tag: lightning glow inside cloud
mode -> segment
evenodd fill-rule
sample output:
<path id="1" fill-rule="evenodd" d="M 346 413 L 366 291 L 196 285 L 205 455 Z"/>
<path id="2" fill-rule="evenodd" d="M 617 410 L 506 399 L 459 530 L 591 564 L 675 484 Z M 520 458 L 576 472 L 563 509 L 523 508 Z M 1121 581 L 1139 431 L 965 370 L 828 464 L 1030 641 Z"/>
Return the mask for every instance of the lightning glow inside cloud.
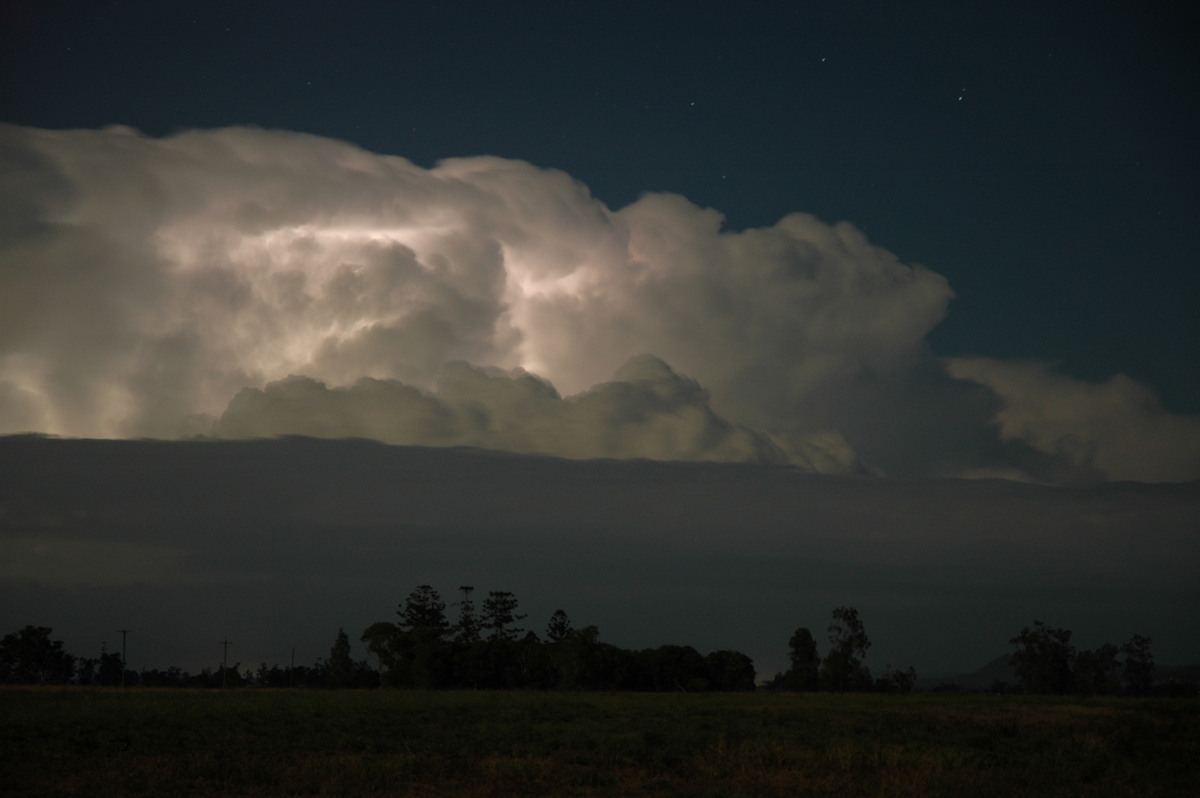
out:
<path id="1" fill-rule="evenodd" d="M 1103 423 L 1057 424 L 1064 402 L 1094 419 L 1092 390 L 1067 378 L 1015 379 L 1007 368 L 935 361 L 924 340 L 946 313 L 953 293 L 943 276 L 902 262 L 847 223 L 828 224 L 796 212 L 765 228 L 727 232 L 718 213 L 671 194 L 647 194 L 627 207 L 611 210 L 565 173 L 494 157 L 452 158 L 429 169 L 316 136 L 248 128 L 195 131 L 155 140 L 128 129 L 56 131 L 0 126 L 0 432 L 34 431 L 89 437 L 265 436 L 283 434 L 368 437 L 395 443 L 466 445 L 577 457 L 790 462 L 812 470 L 955 476 L 986 474 L 1041 479 L 1119 478 L 1181 480 L 1200 478 L 1200 431 L 1195 420 L 1168 416 L 1135 390 L 1111 395 Z M 1139 414 L 1133 431 L 1119 425 L 1126 411 Z M 1056 444 L 1065 433 L 1080 445 Z M 1175 443 L 1161 456 L 1163 435 Z"/>

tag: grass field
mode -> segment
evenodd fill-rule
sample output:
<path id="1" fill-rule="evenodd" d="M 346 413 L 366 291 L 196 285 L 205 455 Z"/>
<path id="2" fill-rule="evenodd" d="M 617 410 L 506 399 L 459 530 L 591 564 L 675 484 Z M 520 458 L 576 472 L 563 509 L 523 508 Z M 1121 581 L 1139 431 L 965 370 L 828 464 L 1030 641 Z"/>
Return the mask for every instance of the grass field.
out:
<path id="1" fill-rule="evenodd" d="M 612 694 L 598 693 L 226 690 L 0 689 L 0 791 L 6 795 L 217 795 L 608 796 L 1196 796 L 1200 787 L 1200 701 L 1178 699 L 1073 699 L 969 695 Z"/>

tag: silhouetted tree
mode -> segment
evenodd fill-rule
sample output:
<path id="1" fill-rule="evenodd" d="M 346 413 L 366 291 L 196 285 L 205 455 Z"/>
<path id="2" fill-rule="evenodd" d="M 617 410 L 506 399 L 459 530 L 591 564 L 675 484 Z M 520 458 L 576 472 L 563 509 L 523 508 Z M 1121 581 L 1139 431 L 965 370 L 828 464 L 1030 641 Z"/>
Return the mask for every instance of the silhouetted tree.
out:
<path id="1" fill-rule="evenodd" d="M 905 694 L 911 692 L 915 685 L 916 679 L 916 670 L 910 666 L 903 670 L 893 670 L 889 664 L 886 668 L 886 674 L 875 682 L 875 689 L 880 692 Z"/>
<path id="2" fill-rule="evenodd" d="M 1137 695 L 1145 695 L 1149 693 L 1153 685 L 1155 670 L 1154 658 L 1150 651 L 1152 641 L 1150 637 L 1135 634 L 1130 640 L 1121 647 L 1121 651 L 1125 656 L 1123 667 L 1123 680 L 1127 690 Z"/>
<path id="3" fill-rule="evenodd" d="M 1072 683 L 1075 690 L 1086 695 L 1103 695 L 1115 692 L 1119 685 L 1119 665 L 1118 658 L 1119 650 L 1114 644 L 1105 644 L 1098 649 L 1079 651 L 1075 657 L 1072 678 Z"/>
<path id="4" fill-rule="evenodd" d="M 419 642 L 426 642 L 440 639 L 449 626 L 445 616 L 445 604 L 436 590 L 428 585 L 421 585 L 408 596 L 404 605 L 397 613 L 401 620 L 400 627 Z"/>
<path id="5" fill-rule="evenodd" d="M 405 685 L 423 688 L 445 687 L 451 673 L 449 666 L 452 651 L 441 641 L 449 626 L 445 616 L 445 605 L 437 590 L 428 585 L 420 585 L 408 596 L 402 609 L 397 612 L 402 622 L 399 627 L 401 633 L 392 637 L 390 648 L 397 656 L 392 666 L 389 682 L 396 685 Z"/>
<path id="6" fill-rule="evenodd" d="M 789 656 L 791 667 L 783 676 L 783 688 L 788 690 L 809 691 L 817 689 L 819 683 L 820 661 L 816 642 L 809 629 L 802 627 L 796 630 L 789 641 Z"/>
<path id="7" fill-rule="evenodd" d="M 751 658 L 741 652 L 729 650 L 721 650 L 709 653 L 705 658 L 711 689 L 723 691 L 754 691 L 757 674 Z"/>
<path id="8" fill-rule="evenodd" d="M 704 658 L 691 646 L 665 645 L 655 649 L 647 649 L 639 652 L 636 661 L 642 671 L 637 683 L 618 686 L 634 689 L 669 691 L 701 692 L 709 689 L 708 668 Z"/>
<path id="9" fill-rule="evenodd" d="M 97 671 L 99 660 L 94 658 L 78 658 L 75 678 L 78 685 L 89 686 L 97 684 Z"/>
<path id="10" fill-rule="evenodd" d="M 581 629 L 573 630 L 565 639 L 555 644 L 554 664 L 561 674 L 560 686 L 570 689 L 585 689 L 595 687 L 600 676 L 602 656 L 600 652 L 601 644 L 598 639 L 598 627 L 591 625 Z"/>
<path id="11" fill-rule="evenodd" d="M 861 661 L 871 644 L 856 609 L 848 607 L 838 607 L 833 610 L 832 620 L 827 630 L 831 647 L 822 665 L 821 680 L 826 689 L 839 692 L 847 690 L 861 689 L 870 686 L 870 672 Z"/>
<path id="12" fill-rule="evenodd" d="M 96 680 L 96 684 L 107 686 L 117 686 L 121 684 L 123 664 L 120 655 L 115 652 L 108 652 L 104 642 L 102 646 Z"/>
<path id="13" fill-rule="evenodd" d="M 558 686 L 560 675 L 554 662 L 555 643 L 551 641 L 541 642 L 531 630 L 521 642 L 519 657 L 523 682 L 523 686 L 531 688 L 546 689 Z"/>
<path id="14" fill-rule="evenodd" d="M 1066 629 L 1049 627 L 1036 619 L 1032 627 L 1025 627 L 1019 635 L 1011 639 L 1010 643 L 1016 648 L 1009 661 L 1028 692 L 1041 693 L 1065 693 L 1070 691 L 1072 686 L 1072 663 L 1076 652 L 1070 644 L 1072 633 Z"/>
<path id="15" fill-rule="evenodd" d="M 368 652 L 376 656 L 378 662 L 381 682 L 386 686 L 403 686 L 409 682 L 408 662 L 411 658 L 412 643 L 410 636 L 395 624 L 388 622 L 378 622 L 368 627 L 361 635 L 360 640 L 367 646 Z"/>
<path id="16" fill-rule="evenodd" d="M 379 673 L 372 667 L 366 658 L 353 661 L 351 687 L 358 688 L 376 688 L 380 686 L 381 682 Z"/>
<path id="17" fill-rule="evenodd" d="M 175 666 L 171 666 L 164 670 L 155 669 L 143 670 L 138 677 L 138 685 L 145 687 L 183 687 L 187 675 Z M 287 686 L 283 684 L 278 686 Z"/>
<path id="18" fill-rule="evenodd" d="M 567 638 L 570 634 L 572 630 L 571 624 L 567 615 L 562 609 L 558 609 L 552 615 L 546 631 L 546 635 L 549 641 L 553 643 L 559 642 Z"/>
<path id="19" fill-rule="evenodd" d="M 269 666 L 263 661 L 253 675 L 252 682 L 254 686 L 268 688 L 281 688 L 290 686 L 288 671 L 277 664 Z"/>
<path id="20" fill-rule="evenodd" d="M 65 652 L 62 641 L 52 641 L 50 637 L 52 629 L 48 627 L 37 627 L 28 625 L 19 631 L 5 635 L 0 642 L 0 682 L 7 683 L 42 684 L 65 684 L 71 681 L 75 668 L 75 657 Z"/>
<path id="21" fill-rule="evenodd" d="M 519 628 L 510 628 L 515 622 L 525 618 L 524 614 L 515 614 L 518 604 L 516 597 L 511 592 L 503 591 L 491 591 L 483 606 L 483 612 L 482 627 L 488 630 L 488 640 L 516 640 L 524 630 Z"/>
<path id="22" fill-rule="evenodd" d="M 325 678 L 326 686 L 330 688 L 343 688 L 353 686 L 355 666 L 350 654 L 351 648 L 349 639 L 343 629 L 339 628 L 337 636 L 330 652 L 330 656 L 325 668 Z"/>
<path id="23" fill-rule="evenodd" d="M 214 688 L 233 688 L 246 686 L 249 681 L 246 676 L 240 672 L 240 662 L 236 662 L 227 667 L 223 664 L 218 666 L 215 671 L 208 668 L 203 669 L 198 677 L 192 677 L 188 686 Z"/>

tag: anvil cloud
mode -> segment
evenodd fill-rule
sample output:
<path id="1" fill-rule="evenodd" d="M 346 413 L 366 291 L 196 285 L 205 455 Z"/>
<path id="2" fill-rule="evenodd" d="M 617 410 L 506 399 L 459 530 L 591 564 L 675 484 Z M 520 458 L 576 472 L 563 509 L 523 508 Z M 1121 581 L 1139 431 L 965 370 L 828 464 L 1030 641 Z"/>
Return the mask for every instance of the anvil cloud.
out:
<path id="1" fill-rule="evenodd" d="M 392 443 L 471 446 L 578 457 L 787 462 L 816 471 L 953 476 L 995 476 L 1065 482 L 1117 479 L 1182 481 L 1200 478 L 1200 420 L 1164 413 L 1143 385 L 1121 390 L 1076 382 L 1045 367 L 965 359 L 944 363 L 928 352 L 925 337 L 944 318 L 954 293 L 943 276 L 902 262 L 848 223 L 829 224 L 796 212 L 765 228 L 723 231 L 721 215 L 673 194 L 650 194 L 614 211 L 567 174 L 493 156 L 445 160 L 429 169 L 326 138 L 250 128 L 191 131 L 156 140 L 127 128 L 63 131 L 1 126 L 0 136 L 0 433 L 35 431 L 86 437 L 275 436 L 368 437 Z"/>

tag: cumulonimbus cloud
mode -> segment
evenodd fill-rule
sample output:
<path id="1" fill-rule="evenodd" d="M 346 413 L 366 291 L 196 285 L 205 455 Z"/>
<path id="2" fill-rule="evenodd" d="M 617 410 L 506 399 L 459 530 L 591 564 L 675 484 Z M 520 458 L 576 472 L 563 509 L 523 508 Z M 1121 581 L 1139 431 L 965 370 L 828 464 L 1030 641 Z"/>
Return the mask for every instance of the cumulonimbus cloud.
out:
<path id="1" fill-rule="evenodd" d="M 856 450 L 867 447 L 877 470 L 899 473 L 1011 473 L 1013 466 L 996 452 L 966 458 L 953 446 L 932 466 L 924 442 L 896 424 L 896 434 L 846 416 L 851 392 L 882 404 L 902 375 L 932 374 L 938 390 L 908 390 L 906 397 L 958 395 L 945 387 L 956 381 L 925 350 L 925 336 L 945 315 L 952 292 L 943 276 L 902 262 L 846 222 L 831 225 L 797 212 L 766 228 L 724 231 L 720 214 L 671 194 L 647 194 L 627 207 L 611 210 L 566 173 L 490 156 L 446 160 L 429 169 L 325 138 L 251 128 L 192 131 L 156 140 L 126 128 L 61 132 L 0 126 L 0 432 L 32 431 L 95 437 L 280 434 L 363 435 L 401 443 L 441 442 L 576 456 L 784 460 L 821 471 L 864 468 Z M 975 409 L 960 415 L 976 434 L 1000 438 Z M 1033 439 L 1021 440 L 1027 452 L 1059 458 Z M 1151 473 L 1179 476 L 1170 464 Z"/>

